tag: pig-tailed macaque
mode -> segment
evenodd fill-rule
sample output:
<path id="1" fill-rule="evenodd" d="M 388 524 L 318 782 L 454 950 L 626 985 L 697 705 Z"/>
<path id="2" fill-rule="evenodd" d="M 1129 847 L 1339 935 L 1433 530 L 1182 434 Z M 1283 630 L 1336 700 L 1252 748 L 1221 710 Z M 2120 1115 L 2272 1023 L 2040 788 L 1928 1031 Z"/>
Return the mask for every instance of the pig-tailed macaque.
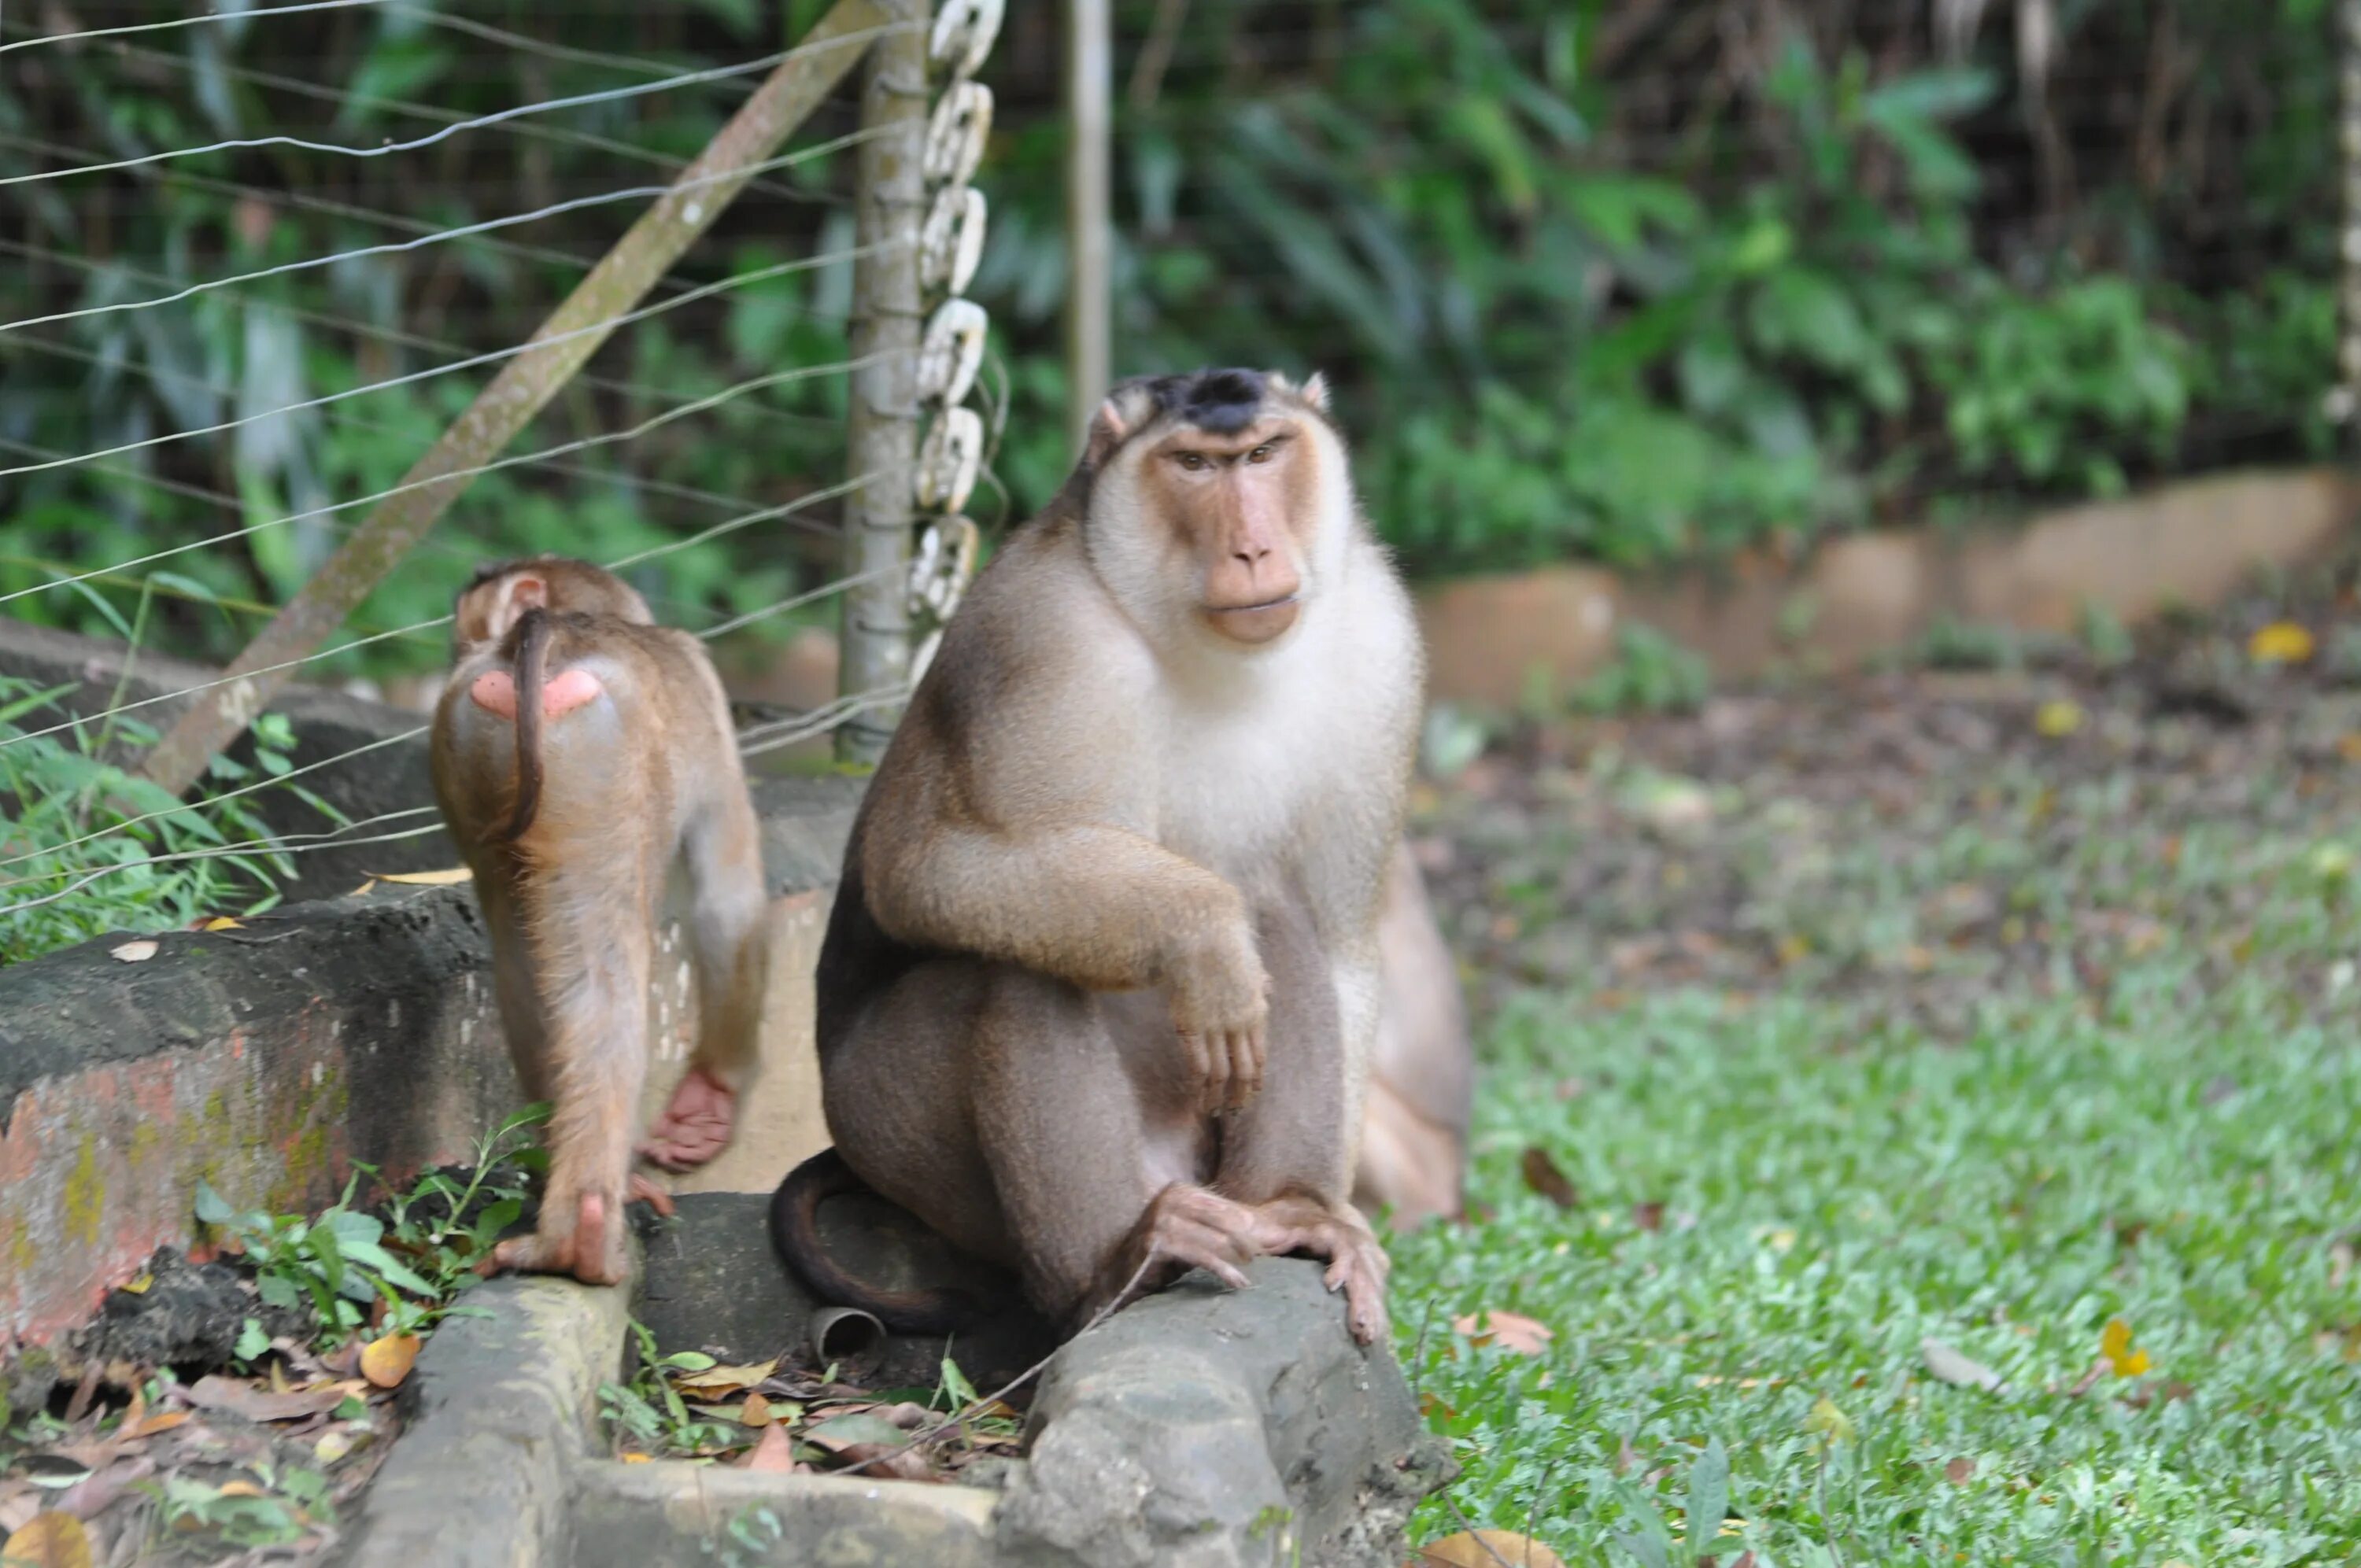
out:
<path id="1" fill-rule="evenodd" d="M 434 717 L 431 762 L 438 806 L 466 861 L 489 931 L 500 1016 L 521 1082 L 532 1099 L 552 1101 L 548 1177 L 536 1233 L 500 1243 L 491 1265 L 616 1284 L 626 1272 L 625 1199 L 664 1195 L 632 1170 L 633 1124 L 649 1059 L 648 989 L 661 906 L 675 863 L 684 864 L 693 905 L 685 923 L 697 982 L 699 1036 L 691 1066 L 641 1152 L 668 1169 L 690 1168 L 727 1146 L 736 1102 L 754 1066 L 767 959 L 759 836 L 718 675 L 693 635 L 657 626 L 642 597 L 611 574 L 579 561 L 545 556 L 482 567 L 456 602 L 455 665 Z"/>
<path id="2" fill-rule="evenodd" d="M 816 1230 L 818 1201 L 857 1180 L 910 1211 L 959 1247 L 1015 1270 L 1034 1303 L 1069 1329 L 1197 1266 L 1236 1288 L 1255 1256 L 1301 1252 L 1322 1258 L 1362 1343 L 1384 1332 L 1386 1255 L 1349 1197 L 1364 1084 L 1380 1004 L 1377 923 L 1384 876 L 1400 835 L 1422 669 L 1407 595 L 1356 507 L 1323 381 L 1226 368 L 1122 383 L 1095 413 L 1081 463 L 1057 499 L 1009 541 L 967 594 L 876 773 L 855 824 L 818 970 L 818 1029 L 825 1111 L 836 1147 L 791 1173 L 773 1201 L 773 1237 L 816 1290 L 911 1330 L 954 1327 L 965 1304 L 943 1296 L 883 1296 L 827 1258 Z"/>
<path id="3" fill-rule="evenodd" d="M 1389 1208 L 1392 1225 L 1408 1229 L 1433 1217 L 1456 1218 L 1461 1212 L 1473 1073 L 1472 1050 L 1455 964 L 1436 924 L 1416 859 L 1404 844 L 1389 867 L 1379 931 L 1384 1000 L 1374 1048 L 1354 1194 L 1356 1202 L 1370 1214 Z"/>

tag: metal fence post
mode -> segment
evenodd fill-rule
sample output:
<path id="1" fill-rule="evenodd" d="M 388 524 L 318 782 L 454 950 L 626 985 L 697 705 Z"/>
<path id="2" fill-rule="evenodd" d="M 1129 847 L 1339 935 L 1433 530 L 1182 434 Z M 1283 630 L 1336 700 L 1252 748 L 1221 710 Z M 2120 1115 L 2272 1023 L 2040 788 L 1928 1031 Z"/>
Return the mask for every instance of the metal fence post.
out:
<path id="1" fill-rule="evenodd" d="M 899 691 L 907 682 L 911 652 L 908 570 L 912 549 L 913 487 L 918 434 L 917 352 L 921 327 L 919 236 L 925 214 L 923 157 L 927 121 L 928 0 L 884 0 L 890 21 L 922 24 L 879 39 L 865 64 L 861 111 L 861 128 L 876 133 L 860 146 L 857 162 L 856 236 L 862 253 L 855 263 L 850 352 L 862 366 L 852 373 L 850 389 L 849 476 L 862 486 L 848 497 L 843 524 L 844 574 L 855 580 L 843 598 L 840 692 L 853 700 Z M 873 763 L 881 756 L 900 715 L 899 697 L 851 713 L 837 731 L 837 756 L 843 762 Z"/>

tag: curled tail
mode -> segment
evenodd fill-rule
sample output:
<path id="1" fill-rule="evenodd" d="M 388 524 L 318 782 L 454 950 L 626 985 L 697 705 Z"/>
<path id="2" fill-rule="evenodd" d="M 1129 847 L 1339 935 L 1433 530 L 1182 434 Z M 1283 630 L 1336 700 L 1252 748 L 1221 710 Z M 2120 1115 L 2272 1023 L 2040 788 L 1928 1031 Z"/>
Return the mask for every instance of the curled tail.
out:
<path id="1" fill-rule="evenodd" d="M 529 829 L 535 818 L 543 783 L 541 731 L 546 657 L 551 628 L 546 609 L 537 606 L 526 609 L 515 623 L 516 652 L 514 655 L 516 786 L 511 820 L 496 834 L 500 841 L 515 842 Z"/>
<path id="2" fill-rule="evenodd" d="M 837 1195 L 873 1191 L 831 1146 L 806 1160 L 788 1174 L 774 1193 L 769 1211 L 769 1228 L 774 1248 L 803 1282 L 826 1302 L 860 1308 L 900 1333 L 942 1334 L 959 1331 L 985 1314 L 985 1305 L 968 1292 L 949 1288 L 888 1292 L 854 1277 L 826 1253 L 817 1224 L 820 1203 Z"/>

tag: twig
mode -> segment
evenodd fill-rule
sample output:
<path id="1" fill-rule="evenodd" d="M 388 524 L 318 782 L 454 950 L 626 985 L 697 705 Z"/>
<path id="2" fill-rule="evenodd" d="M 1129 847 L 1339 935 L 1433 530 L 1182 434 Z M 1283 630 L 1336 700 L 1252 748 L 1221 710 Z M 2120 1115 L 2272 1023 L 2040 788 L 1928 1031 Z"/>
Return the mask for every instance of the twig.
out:
<path id="1" fill-rule="evenodd" d="M 1517 1565 L 1510 1563 L 1463 1512 L 1446 1490 L 1440 1495 L 1444 1504 L 1470 1540 L 1476 1542 L 1499 1568 L 1517 1568 Z"/>
<path id="2" fill-rule="evenodd" d="M 1420 1403 L 1422 1388 L 1423 1366 L 1423 1350 L 1437 1299 L 1430 1294 L 1425 1302 L 1419 1332 L 1414 1343 L 1411 1390 L 1414 1404 Z"/>
<path id="3" fill-rule="evenodd" d="M 1531 1568 L 1531 1552 L 1534 1538 L 1539 1509 L 1548 1491 L 1548 1485 L 1557 1458 L 1554 1453 L 1545 1464 L 1538 1480 L 1532 1502 L 1529 1507 L 1528 1519 L 1525 1530 L 1526 1541 L 1522 1555 L 1525 1568 Z"/>
<path id="4" fill-rule="evenodd" d="M 994 1405 L 1041 1373 L 1064 1346 L 1060 1346 L 992 1393 L 981 1396 L 930 1427 L 924 1429 L 897 1447 L 888 1449 L 829 1474 L 851 1475 L 932 1442 Z M 1155 1258 L 1145 1257 L 1123 1288 L 1072 1338 L 1078 1340 L 1094 1330 L 1132 1298 Z"/>

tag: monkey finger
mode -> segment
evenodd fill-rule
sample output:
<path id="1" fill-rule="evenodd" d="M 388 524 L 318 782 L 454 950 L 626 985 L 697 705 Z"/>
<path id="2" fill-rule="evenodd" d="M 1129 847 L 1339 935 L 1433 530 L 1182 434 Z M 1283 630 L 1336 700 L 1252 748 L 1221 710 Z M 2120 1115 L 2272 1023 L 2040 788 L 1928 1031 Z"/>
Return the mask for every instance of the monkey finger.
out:
<path id="1" fill-rule="evenodd" d="M 1201 1102 L 1211 1073 L 1211 1047 L 1207 1036 L 1194 1031 L 1180 1030 L 1178 1036 L 1182 1050 L 1182 1068 L 1186 1082 Z"/>

